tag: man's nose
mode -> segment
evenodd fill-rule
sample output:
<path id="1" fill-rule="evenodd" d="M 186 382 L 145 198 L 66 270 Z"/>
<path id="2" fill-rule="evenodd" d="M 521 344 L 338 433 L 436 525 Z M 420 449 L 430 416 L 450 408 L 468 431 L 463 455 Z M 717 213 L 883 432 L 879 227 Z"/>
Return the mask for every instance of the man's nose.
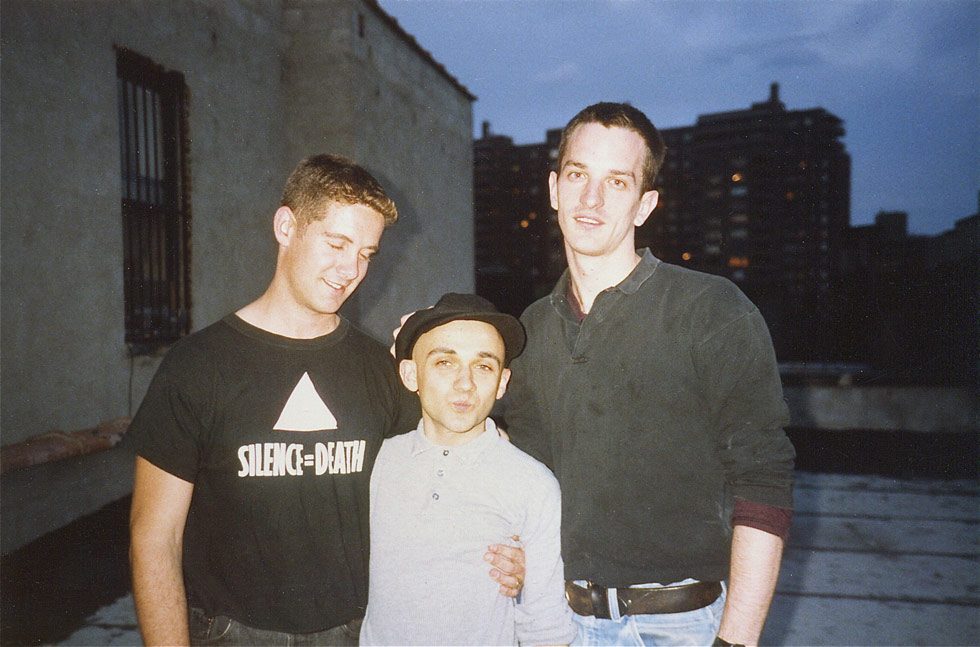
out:
<path id="1" fill-rule="evenodd" d="M 584 205 L 590 208 L 595 208 L 601 206 L 603 202 L 603 194 L 601 182 L 590 179 L 584 189 L 582 197 L 582 201 Z"/>
<path id="2" fill-rule="evenodd" d="M 454 387 L 458 390 L 463 391 L 471 391 L 474 387 L 474 383 L 471 370 L 468 368 L 461 368 L 457 374 Z"/>
<path id="3" fill-rule="evenodd" d="M 351 281 L 357 278 L 360 272 L 360 265 L 357 255 L 345 255 L 337 264 L 336 268 L 338 273 L 343 280 Z"/>

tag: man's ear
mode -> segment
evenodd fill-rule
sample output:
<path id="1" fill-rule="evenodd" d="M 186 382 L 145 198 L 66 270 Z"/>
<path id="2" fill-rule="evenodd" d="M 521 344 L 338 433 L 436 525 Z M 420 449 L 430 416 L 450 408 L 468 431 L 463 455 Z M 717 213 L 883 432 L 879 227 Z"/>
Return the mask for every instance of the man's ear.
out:
<path id="1" fill-rule="evenodd" d="M 659 199 L 659 193 L 655 190 L 651 190 L 646 192 L 642 195 L 634 222 L 635 227 L 641 226 L 647 219 L 655 208 Z"/>
<path id="2" fill-rule="evenodd" d="M 549 187 L 550 202 L 552 209 L 557 211 L 558 207 L 557 180 L 557 173 L 553 171 L 549 173 L 548 181 Z"/>
<path id="3" fill-rule="evenodd" d="M 506 391 L 509 380 L 511 376 L 511 370 L 508 368 L 504 368 L 502 372 L 499 384 L 497 389 L 496 396 L 496 400 L 502 398 Z"/>
<path id="4" fill-rule="evenodd" d="M 416 363 L 410 359 L 405 359 L 400 361 L 399 366 L 399 374 L 403 384 L 409 390 L 413 392 L 418 392 L 417 368 Z"/>
<path id="5" fill-rule="evenodd" d="M 284 247 L 288 246 L 290 241 L 295 235 L 298 229 L 298 223 L 295 215 L 289 207 L 281 206 L 276 211 L 274 217 L 274 231 L 275 237 L 279 245 Z"/>

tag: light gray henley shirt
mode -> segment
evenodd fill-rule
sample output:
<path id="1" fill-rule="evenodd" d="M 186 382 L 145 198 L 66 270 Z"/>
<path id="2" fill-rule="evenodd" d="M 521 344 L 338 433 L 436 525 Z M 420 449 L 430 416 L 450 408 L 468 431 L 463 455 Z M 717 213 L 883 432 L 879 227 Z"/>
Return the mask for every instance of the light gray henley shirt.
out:
<path id="1" fill-rule="evenodd" d="M 370 488 L 370 561 L 369 600 L 360 638 L 362 645 L 493 645 L 568 644 L 577 633 L 564 594 L 563 566 L 560 554 L 560 493 L 556 479 L 545 466 L 499 437 L 495 424 L 488 419 L 486 432 L 460 447 L 435 445 L 424 436 L 421 421 L 414 431 L 385 440 L 374 465 Z M 490 543 L 512 543 L 510 535 L 519 535 L 526 555 L 526 580 L 518 600 L 502 595 L 489 575 L 490 565 L 482 559 Z"/>

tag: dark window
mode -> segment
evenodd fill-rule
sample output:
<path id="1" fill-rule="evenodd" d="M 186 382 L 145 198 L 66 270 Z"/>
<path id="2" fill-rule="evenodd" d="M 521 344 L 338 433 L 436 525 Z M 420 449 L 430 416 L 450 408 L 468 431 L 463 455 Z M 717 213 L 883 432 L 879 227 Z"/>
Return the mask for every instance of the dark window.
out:
<path id="1" fill-rule="evenodd" d="M 121 205 L 124 253 L 124 289 L 126 341 L 133 354 L 146 354 L 175 341 L 189 331 L 190 223 L 188 170 L 187 165 L 186 91 L 183 76 L 177 72 L 167 71 L 147 58 L 122 48 L 116 48 L 122 191 Z"/>

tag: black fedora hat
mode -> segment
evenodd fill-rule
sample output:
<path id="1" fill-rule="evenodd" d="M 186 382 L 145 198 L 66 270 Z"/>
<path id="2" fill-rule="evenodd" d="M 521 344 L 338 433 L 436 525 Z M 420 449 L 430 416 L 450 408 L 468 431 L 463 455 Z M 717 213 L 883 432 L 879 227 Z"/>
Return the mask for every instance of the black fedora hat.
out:
<path id="1" fill-rule="evenodd" d="M 415 343 L 420 336 L 436 327 L 455 320 L 472 320 L 485 322 L 495 327 L 503 339 L 505 347 L 505 365 L 522 352 L 526 341 L 526 335 L 522 325 L 515 317 L 501 312 L 489 301 L 477 295 L 471 294 L 447 293 L 441 297 L 433 307 L 415 312 L 402 326 L 395 340 L 395 351 L 397 360 L 409 359 Z"/>

